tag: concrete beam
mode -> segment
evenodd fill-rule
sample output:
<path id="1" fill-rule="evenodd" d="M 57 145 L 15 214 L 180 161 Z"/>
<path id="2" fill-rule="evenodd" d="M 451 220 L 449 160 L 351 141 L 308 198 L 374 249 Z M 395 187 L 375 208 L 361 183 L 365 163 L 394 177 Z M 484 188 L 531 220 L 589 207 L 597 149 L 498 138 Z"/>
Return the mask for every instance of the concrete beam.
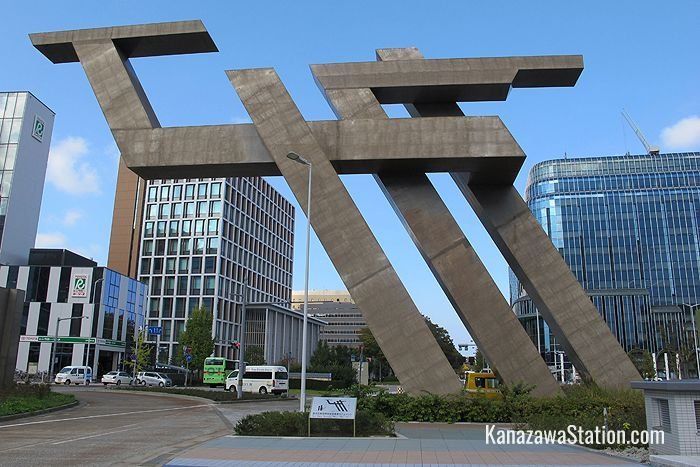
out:
<path id="1" fill-rule="evenodd" d="M 560 388 L 483 264 L 424 172 L 402 173 L 379 172 L 374 177 L 405 227 L 463 323 L 491 365 L 497 369 L 500 378 L 505 382 L 511 384 L 522 382 L 534 387 L 533 394 L 540 396 L 550 396 L 560 392 Z M 343 89 L 327 91 L 326 96 L 339 118 L 371 118 L 387 122 L 387 116 L 370 89 Z M 469 147 L 469 152 L 482 153 L 489 151 L 474 141 Z M 394 59 L 399 59 L 401 55 L 388 55 Z"/>
<path id="2" fill-rule="evenodd" d="M 468 174 L 452 173 L 453 178 L 544 318 L 554 332 L 565 351 L 578 370 L 589 376 L 601 387 L 614 388 L 629 388 L 630 382 L 642 378 L 612 333 L 556 248 L 533 216 L 527 205 L 513 186 L 478 185 L 470 183 Z"/>
<path id="3" fill-rule="evenodd" d="M 505 100 L 511 87 L 535 87 L 574 86 L 583 69 L 583 58 L 579 55 L 446 59 L 410 59 L 373 62 L 361 62 L 312 65 L 311 69 L 320 87 L 327 91 L 339 89 L 370 89 L 381 104 L 410 103 L 422 103 Z"/>
<path id="4" fill-rule="evenodd" d="M 30 34 L 30 39 L 33 45 L 53 63 L 65 63 L 76 62 L 80 59 L 74 47 L 75 43 L 107 40 L 113 42 L 123 55 L 128 58 L 212 52 L 218 52 L 217 48 L 201 20 L 171 22 L 99 28 Z"/>
<path id="5" fill-rule="evenodd" d="M 255 125 L 261 139 L 284 176 L 300 205 L 306 207 L 307 167 L 286 158 L 289 152 L 294 151 L 302 155 L 311 163 L 313 168 L 311 220 L 315 231 L 352 297 L 365 317 L 368 325 L 402 384 L 409 392 L 420 393 L 424 391 L 440 394 L 458 392 L 461 386 L 455 374 L 419 312 L 318 142 L 274 70 L 268 69 L 227 71 L 227 73 Z"/>
<path id="6" fill-rule="evenodd" d="M 388 170 L 400 171 L 444 172 L 454 170 L 470 171 L 474 177 L 486 183 L 512 183 L 524 160 L 524 154 L 500 119 L 495 117 L 376 120 L 364 119 L 337 121 L 308 122 L 308 126 L 337 172 L 342 174 L 369 173 Z M 262 176 L 281 175 L 274 160 L 251 124 L 128 130 L 112 130 L 125 162 L 132 170 L 144 178 L 177 178 L 223 176 Z M 104 103 L 109 110 L 112 106 L 108 103 Z"/>

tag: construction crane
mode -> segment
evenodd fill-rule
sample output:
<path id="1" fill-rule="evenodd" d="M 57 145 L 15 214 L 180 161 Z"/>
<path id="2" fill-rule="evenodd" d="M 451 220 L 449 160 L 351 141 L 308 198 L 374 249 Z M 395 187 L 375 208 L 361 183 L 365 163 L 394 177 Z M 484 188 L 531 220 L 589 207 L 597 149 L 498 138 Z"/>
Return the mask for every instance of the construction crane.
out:
<path id="1" fill-rule="evenodd" d="M 641 131 L 624 109 L 623 109 L 621 113 L 628 123 L 642 144 L 649 155 L 659 155 L 660 151 L 659 147 L 650 145 L 646 139 Z"/>

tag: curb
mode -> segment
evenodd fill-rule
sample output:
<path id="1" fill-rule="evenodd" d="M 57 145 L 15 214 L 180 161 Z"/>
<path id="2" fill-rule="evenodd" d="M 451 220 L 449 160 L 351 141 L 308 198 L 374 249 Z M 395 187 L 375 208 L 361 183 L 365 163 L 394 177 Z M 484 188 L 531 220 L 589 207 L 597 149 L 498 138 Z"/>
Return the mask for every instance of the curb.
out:
<path id="1" fill-rule="evenodd" d="M 204 401 L 210 404 L 215 405 L 241 404 L 259 402 L 265 403 L 286 401 L 291 400 L 298 400 L 295 398 L 291 398 L 250 399 L 223 401 L 217 401 L 203 397 L 184 394 L 179 394 L 175 391 L 171 392 L 147 391 L 133 390 L 122 390 L 112 389 L 115 393 L 144 395 L 155 396 L 167 396 L 193 400 L 197 400 Z"/>
<path id="2" fill-rule="evenodd" d="M 0 422 L 10 421 L 18 419 L 26 418 L 34 416 L 39 415 L 55 412 L 61 410 L 71 408 L 79 405 L 79 401 L 77 399 L 67 404 L 31 412 L 27 412 L 4 416 L 0 416 Z"/>

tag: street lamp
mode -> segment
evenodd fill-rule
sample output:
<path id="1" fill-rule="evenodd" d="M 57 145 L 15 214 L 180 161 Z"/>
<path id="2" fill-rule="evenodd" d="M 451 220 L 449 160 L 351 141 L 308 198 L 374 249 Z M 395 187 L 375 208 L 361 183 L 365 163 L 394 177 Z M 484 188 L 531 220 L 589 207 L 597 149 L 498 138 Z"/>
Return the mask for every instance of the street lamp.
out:
<path id="1" fill-rule="evenodd" d="M 697 377 L 700 378 L 700 358 L 698 354 L 697 327 L 696 329 L 695 313 L 694 309 L 700 305 L 700 303 L 694 304 L 692 305 L 683 303 L 682 306 L 686 306 L 690 308 L 691 313 L 693 328 L 693 336 L 696 361 Z"/>
<path id="2" fill-rule="evenodd" d="M 51 359 L 49 381 L 51 382 L 54 378 L 54 370 L 55 350 L 58 340 L 58 332 L 59 326 L 61 321 L 81 319 L 89 319 L 89 316 L 78 316 L 76 317 L 72 317 L 58 318 L 56 324 L 54 339 L 52 345 Z"/>
<path id="3" fill-rule="evenodd" d="M 300 412 L 305 412 L 306 392 L 306 373 L 307 363 L 306 359 L 307 347 L 307 328 L 308 306 L 309 279 L 310 237 L 311 221 L 310 223 L 311 210 L 312 164 L 301 156 L 294 152 L 290 152 L 286 156 L 291 160 L 308 167 L 307 200 L 307 207 L 306 214 L 307 218 L 306 241 L 305 276 L 305 291 L 304 295 L 302 345 L 301 380 L 300 403 Z"/>
<path id="4" fill-rule="evenodd" d="M 103 277 L 96 280 L 93 285 L 91 296 L 91 301 L 94 305 L 93 310 L 93 316 L 99 315 L 99 307 L 95 300 L 95 295 L 97 288 L 98 283 L 104 282 L 104 277 Z M 87 350 L 85 358 L 87 365 L 89 365 L 90 342 L 88 340 L 87 346 Z M 90 334 L 92 335 L 92 331 Z M 96 345 L 95 348 L 96 350 Z"/>

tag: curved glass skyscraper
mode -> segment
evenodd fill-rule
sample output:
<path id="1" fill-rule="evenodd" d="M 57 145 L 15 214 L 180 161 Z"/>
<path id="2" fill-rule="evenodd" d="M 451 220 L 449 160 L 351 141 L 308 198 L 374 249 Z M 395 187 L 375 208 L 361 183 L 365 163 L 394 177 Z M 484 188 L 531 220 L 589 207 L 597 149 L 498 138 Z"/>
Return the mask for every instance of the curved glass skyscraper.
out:
<path id="1" fill-rule="evenodd" d="M 695 322 L 692 314 L 700 308 L 700 152 L 651 155 L 631 155 L 551 160 L 536 164 L 530 172 L 525 197 L 529 207 L 586 291 L 625 350 L 646 349 L 655 352 L 664 348 L 673 349 L 693 348 Z M 511 301 L 513 308 L 533 340 L 550 362 L 558 348 L 556 340 L 511 271 Z"/>

